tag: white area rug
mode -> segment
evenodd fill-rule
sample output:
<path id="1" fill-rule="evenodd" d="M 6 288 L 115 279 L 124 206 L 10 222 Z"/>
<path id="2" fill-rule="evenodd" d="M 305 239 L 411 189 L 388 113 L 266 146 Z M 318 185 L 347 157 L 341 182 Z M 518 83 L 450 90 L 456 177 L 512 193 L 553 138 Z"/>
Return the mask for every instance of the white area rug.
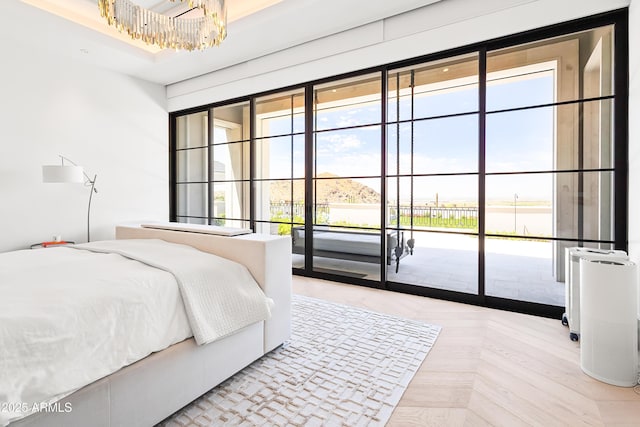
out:
<path id="1" fill-rule="evenodd" d="M 160 424 L 167 427 L 191 426 L 382 426 L 387 422 L 408 384 L 429 352 L 439 333 L 441 327 L 302 296 L 294 295 L 293 301 L 292 338 L 285 345 L 266 355 L 175 414 Z"/>

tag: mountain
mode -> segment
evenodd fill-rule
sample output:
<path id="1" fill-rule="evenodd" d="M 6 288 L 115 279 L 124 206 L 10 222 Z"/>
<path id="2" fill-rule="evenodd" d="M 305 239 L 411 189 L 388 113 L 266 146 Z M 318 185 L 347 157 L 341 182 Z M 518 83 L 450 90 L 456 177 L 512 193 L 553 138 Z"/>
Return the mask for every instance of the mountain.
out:
<path id="1" fill-rule="evenodd" d="M 369 187 L 346 177 L 345 179 L 318 179 L 314 183 L 316 194 L 317 203 L 380 203 L 381 198 L 379 193 Z M 291 200 L 291 189 L 289 181 L 277 181 L 270 184 L 270 198 L 272 202 L 287 201 Z M 294 182 L 294 199 L 301 200 L 301 197 L 295 197 L 304 194 L 304 183 L 301 179 Z M 338 176 L 328 173 L 322 173 L 317 176 L 320 178 L 339 178 Z"/>

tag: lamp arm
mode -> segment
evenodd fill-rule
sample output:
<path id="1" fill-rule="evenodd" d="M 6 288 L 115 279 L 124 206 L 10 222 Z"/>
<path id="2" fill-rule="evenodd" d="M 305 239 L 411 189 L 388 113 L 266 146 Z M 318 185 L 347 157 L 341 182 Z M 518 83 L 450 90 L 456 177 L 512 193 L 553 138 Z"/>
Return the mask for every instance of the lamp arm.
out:
<path id="1" fill-rule="evenodd" d="M 86 179 L 85 186 L 91 185 L 91 192 L 92 194 L 95 190 L 96 194 L 98 192 L 96 188 L 95 187 L 95 180 L 97 176 L 98 175 L 95 176 L 93 180 L 92 180 L 84 170 L 82 167 L 82 171 L 85 178 Z M 60 155 L 57 155 L 61 158 L 63 166 L 65 160 L 75 166 L 79 166 L 74 162 L 70 159 L 64 156 Z"/>
<path id="2" fill-rule="evenodd" d="M 95 183 L 97 179 L 97 174 L 91 179 L 88 174 L 84 170 L 84 168 L 82 168 L 85 179 L 86 180 L 84 184 L 86 186 L 91 186 L 88 204 L 87 215 L 87 242 L 90 242 L 90 216 L 92 197 L 94 192 L 96 193 L 98 192 L 95 187 Z M 75 166 L 79 166 L 74 162 L 70 159 L 61 155 L 57 155 L 61 158 L 62 165 L 64 165 L 65 160 Z"/>
<path id="3" fill-rule="evenodd" d="M 92 198 L 94 191 L 97 192 L 95 188 L 95 183 L 97 179 L 97 174 L 95 174 L 93 180 L 88 179 L 91 184 L 90 196 L 89 197 L 87 215 L 87 242 L 90 242 L 90 214 Z"/>

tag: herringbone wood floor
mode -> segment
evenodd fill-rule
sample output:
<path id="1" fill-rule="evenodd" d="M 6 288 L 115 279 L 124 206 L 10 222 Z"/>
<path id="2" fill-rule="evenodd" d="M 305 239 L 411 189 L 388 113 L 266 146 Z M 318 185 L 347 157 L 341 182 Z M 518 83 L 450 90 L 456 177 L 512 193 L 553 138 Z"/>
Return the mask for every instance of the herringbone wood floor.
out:
<path id="1" fill-rule="evenodd" d="M 578 344 L 569 340 L 568 331 L 559 321 L 438 300 L 294 276 L 293 288 L 296 293 L 441 325 L 443 329 L 435 345 L 409 386 L 391 418 L 388 426 L 571 426 L 640 426 L 640 395 L 630 388 L 615 387 L 595 380 L 583 373 L 580 368 Z"/>

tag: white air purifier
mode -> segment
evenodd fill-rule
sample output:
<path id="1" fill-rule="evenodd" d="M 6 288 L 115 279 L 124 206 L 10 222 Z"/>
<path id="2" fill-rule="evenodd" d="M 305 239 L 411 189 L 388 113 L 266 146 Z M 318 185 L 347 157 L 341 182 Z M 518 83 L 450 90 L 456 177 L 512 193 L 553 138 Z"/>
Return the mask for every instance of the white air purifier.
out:
<path id="1" fill-rule="evenodd" d="M 568 325 L 570 333 L 569 334 L 571 340 L 578 341 L 580 334 L 580 273 L 579 262 L 581 258 L 592 260 L 616 260 L 627 261 L 628 257 L 625 251 L 615 250 L 605 250 L 581 247 L 570 247 L 565 249 L 565 314 L 563 317 L 563 324 Z"/>
<path id="2" fill-rule="evenodd" d="M 637 384 L 638 376 L 638 337 L 637 333 L 638 279 L 637 265 L 631 261 L 609 260 L 593 260 L 582 258 L 580 264 L 581 283 L 580 288 L 581 320 L 580 351 L 581 367 L 584 372 L 594 378 L 612 385 L 631 387 Z"/>

